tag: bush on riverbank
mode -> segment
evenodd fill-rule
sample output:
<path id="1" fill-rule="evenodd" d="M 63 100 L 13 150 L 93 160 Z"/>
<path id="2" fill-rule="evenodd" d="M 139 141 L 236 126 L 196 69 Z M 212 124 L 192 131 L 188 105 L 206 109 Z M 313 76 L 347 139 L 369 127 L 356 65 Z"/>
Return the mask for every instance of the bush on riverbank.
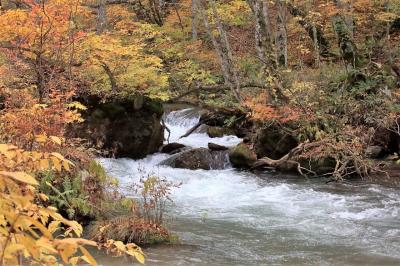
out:
<path id="1" fill-rule="evenodd" d="M 163 178 L 144 173 L 138 184 L 133 184 L 133 188 L 136 192 L 137 199 L 124 198 L 125 205 L 125 211 L 117 215 L 114 210 L 110 210 L 113 215 L 105 211 L 108 215 L 101 220 L 93 223 L 89 228 L 89 237 L 98 241 L 102 241 L 111 237 L 127 243 L 132 242 L 142 245 L 147 245 L 163 243 L 170 243 L 175 241 L 176 237 L 167 230 L 165 224 L 165 214 L 167 202 L 171 202 L 171 190 L 180 186 Z"/>

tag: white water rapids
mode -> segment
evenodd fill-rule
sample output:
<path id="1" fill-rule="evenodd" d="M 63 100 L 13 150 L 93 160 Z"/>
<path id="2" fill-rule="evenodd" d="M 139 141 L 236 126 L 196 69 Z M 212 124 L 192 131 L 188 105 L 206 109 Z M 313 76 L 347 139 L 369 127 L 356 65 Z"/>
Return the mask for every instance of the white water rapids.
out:
<path id="1" fill-rule="evenodd" d="M 376 185 L 362 183 L 344 184 L 326 184 L 319 179 L 307 180 L 301 177 L 292 177 L 275 174 L 265 174 L 258 176 L 248 172 L 231 169 L 219 170 L 198 170 L 174 169 L 167 166 L 159 166 L 157 164 L 171 155 L 155 154 L 142 160 L 120 159 L 104 159 L 100 160 L 110 174 L 121 181 L 121 187 L 139 180 L 141 171 L 151 172 L 177 182 L 182 182 L 182 186 L 173 191 L 173 203 L 168 207 L 169 228 L 179 236 L 181 245 L 156 247 L 145 250 L 147 257 L 147 265 L 400 265 L 400 190 Z M 195 133 L 186 138 L 179 139 L 186 131 L 198 122 L 199 116 L 195 111 L 186 109 L 169 113 L 166 118 L 167 125 L 171 131 L 170 142 L 176 141 L 194 147 L 206 147 L 208 142 L 229 146 L 236 145 L 241 140 L 233 136 L 211 139 L 204 133 Z M 103 265 L 132 265 L 131 262 L 116 260 L 108 261 L 104 258 Z M 129 190 L 125 188 L 124 193 L 130 194 Z"/>

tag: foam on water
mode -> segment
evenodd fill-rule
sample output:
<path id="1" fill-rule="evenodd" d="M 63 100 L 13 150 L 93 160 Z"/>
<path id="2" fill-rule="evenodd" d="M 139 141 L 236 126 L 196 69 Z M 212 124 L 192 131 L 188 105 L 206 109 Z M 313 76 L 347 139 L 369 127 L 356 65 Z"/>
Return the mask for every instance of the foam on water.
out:
<path id="1" fill-rule="evenodd" d="M 241 172 L 231 169 L 206 171 L 200 170 L 173 169 L 167 166 L 158 166 L 158 163 L 167 158 L 166 154 L 154 154 L 142 160 L 117 159 L 100 159 L 109 173 L 120 179 L 123 187 L 138 180 L 143 172 L 151 172 L 182 184 L 180 188 L 173 191 L 173 205 L 169 206 L 169 214 L 174 217 L 171 227 L 178 234 L 184 243 L 195 245 L 199 248 L 188 255 L 183 250 L 169 256 L 163 254 L 163 260 L 171 260 L 176 265 L 233 265 L 302 264 L 335 265 L 368 264 L 392 265 L 400 264 L 400 192 L 394 189 L 373 185 L 358 186 L 327 184 L 316 181 L 294 181 L 271 178 L 261 178 L 247 172 Z M 176 140 L 190 128 L 198 122 L 199 116 L 190 109 L 170 113 L 165 119 L 172 132 L 171 140 Z M 208 142 L 217 142 L 202 133 L 197 133 L 178 141 L 197 147 L 206 146 Z M 236 143 L 241 140 L 233 136 L 232 139 L 220 138 L 217 143 L 227 145 Z M 127 188 L 126 193 L 131 193 Z"/>

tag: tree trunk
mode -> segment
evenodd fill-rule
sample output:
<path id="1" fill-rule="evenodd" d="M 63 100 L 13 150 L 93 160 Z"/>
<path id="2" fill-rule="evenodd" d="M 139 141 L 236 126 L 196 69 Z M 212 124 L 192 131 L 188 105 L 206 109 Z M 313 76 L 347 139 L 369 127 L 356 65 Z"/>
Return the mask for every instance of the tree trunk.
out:
<path id="1" fill-rule="evenodd" d="M 332 20 L 334 30 L 336 34 L 338 45 L 340 49 L 343 60 L 349 65 L 349 64 L 355 68 L 358 63 L 357 52 L 357 48 L 353 40 L 351 32 L 347 25 L 344 17 L 339 14 L 334 16 Z"/>
<path id="2" fill-rule="evenodd" d="M 263 63 L 262 71 L 265 80 L 270 80 L 265 86 L 271 88 L 267 91 L 271 100 L 277 102 L 287 102 L 289 99 L 283 94 L 283 87 L 281 83 L 281 78 L 278 71 L 278 66 L 275 47 L 271 31 L 268 2 L 265 0 L 247 0 L 248 3 L 255 17 L 255 32 L 256 48 L 259 60 Z"/>
<path id="3" fill-rule="evenodd" d="M 315 66 L 318 67 L 320 66 L 320 49 L 318 41 L 318 36 L 316 27 L 314 25 L 313 30 L 313 35 L 315 56 Z"/>
<path id="4" fill-rule="evenodd" d="M 192 27 L 192 40 L 195 41 L 197 40 L 198 36 L 197 26 L 198 22 L 198 17 L 197 4 L 197 0 L 192 0 L 191 9 Z"/>
<path id="5" fill-rule="evenodd" d="M 98 8 L 98 11 L 96 25 L 96 32 L 98 35 L 102 34 L 105 30 L 107 26 L 107 19 L 106 4 L 106 0 L 100 0 Z"/>
<path id="6" fill-rule="evenodd" d="M 278 8 L 277 19 L 277 28 L 276 32 L 277 32 L 276 36 L 277 54 L 278 64 L 281 66 L 287 67 L 288 65 L 287 50 L 287 39 L 286 22 L 286 18 L 284 6 L 281 0 L 276 0 L 276 4 Z"/>
<path id="7" fill-rule="evenodd" d="M 221 67 L 225 82 L 232 92 L 236 100 L 240 103 L 242 103 L 243 99 L 240 92 L 240 85 L 238 75 L 234 63 L 233 57 L 230 46 L 229 41 L 225 29 L 224 29 L 218 13 L 216 9 L 214 1 L 210 1 L 213 16 L 215 23 L 214 27 L 215 27 L 219 34 L 217 37 L 214 33 L 209 22 L 205 7 L 199 2 L 197 2 L 199 10 L 201 10 L 201 12 L 206 30 L 210 37 L 213 44 L 215 50 L 219 58 Z"/>

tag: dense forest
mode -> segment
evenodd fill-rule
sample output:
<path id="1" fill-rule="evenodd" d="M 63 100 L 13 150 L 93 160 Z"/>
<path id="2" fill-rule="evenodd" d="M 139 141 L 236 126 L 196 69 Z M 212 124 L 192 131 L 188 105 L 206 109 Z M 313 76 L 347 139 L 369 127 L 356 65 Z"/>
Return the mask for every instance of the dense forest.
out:
<path id="1" fill-rule="evenodd" d="M 271 170 L 294 173 L 300 177 L 326 177 L 330 183 L 358 179 L 399 185 L 400 175 L 400 0 L 222 0 L 0 0 L 0 265 L 20 265 L 27 261 L 47 265 L 88 263 L 96 266 L 96 261 L 86 247 L 96 247 L 113 255 L 133 257 L 144 264 L 144 254 L 138 246 L 174 241 L 175 236 L 166 229 L 163 214 L 172 192 L 180 184 L 146 173 L 134 187 L 141 199 L 133 199 L 118 192 L 119 180 L 110 176 L 96 159 L 100 157 L 126 157 L 138 160 L 161 150 L 169 154 L 184 147 L 164 137 L 164 132 L 171 133 L 164 120 L 165 106 L 179 104 L 199 107 L 204 110 L 199 121 L 183 137 L 187 137 L 206 124 L 209 137 L 235 135 L 243 141 L 228 150 L 231 165 L 241 170 L 255 172 Z M 209 143 L 209 150 L 189 151 L 172 163 L 178 168 L 211 169 L 203 155 L 229 148 Z"/>

